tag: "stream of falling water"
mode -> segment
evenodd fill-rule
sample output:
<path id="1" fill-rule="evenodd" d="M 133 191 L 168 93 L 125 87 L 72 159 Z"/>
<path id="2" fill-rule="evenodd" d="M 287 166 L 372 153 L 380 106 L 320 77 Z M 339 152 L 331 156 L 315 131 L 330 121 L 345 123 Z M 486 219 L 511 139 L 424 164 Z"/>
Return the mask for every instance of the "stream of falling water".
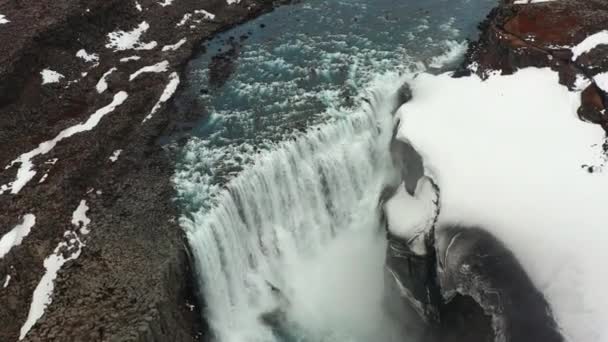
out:
<path id="1" fill-rule="evenodd" d="M 200 286 L 204 289 L 208 318 L 219 341 L 271 341 L 282 340 L 313 341 L 398 341 L 402 335 L 399 326 L 382 307 L 384 293 L 383 270 L 385 243 L 377 208 L 379 195 L 392 171 L 388 150 L 398 77 L 394 75 L 381 80 L 384 85 L 369 93 L 369 102 L 347 117 L 313 127 L 308 132 L 293 140 L 281 143 L 269 152 L 260 154 L 255 164 L 229 183 L 217 200 L 217 204 L 210 212 L 200 211 L 181 222 L 188 232 L 200 271 Z M 262 321 L 260 316 L 277 309 L 283 310 L 284 318 L 275 329 Z"/>
<path id="2" fill-rule="evenodd" d="M 209 323 L 214 342 L 398 342 L 418 340 L 416 328 L 408 324 L 406 313 L 386 304 L 399 302 L 387 292 L 384 282 L 385 237 L 380 224 L 378 200 L 383 187 L 394 177 L 388 149 L 399 88 L 408 74 L 430 69 L 441 71 L 457 62 L 466 45 L 464 40 L 494 1 L 490 0 L 430 0 L 426 2 L 403 0 L 313 0 L 283 8 L 225 34 L 208 44 L 207 51 L 223 53 L 228 45 L 240 55 L 233 77 L 218 89 L 210 87 L 208 66 L 213 54 L 207 53 L 194 60 L 189 67 L 191 76 L 181 102 L 202 102 L 209 113 L 193 130 L 193 135 L 180 150 L 174 181 L 183 214 L 180 219 L 193 251 L 199 287 L 204 300 L 203 318 Z M 234 39 L 247 35 L 249 40 Z"/>

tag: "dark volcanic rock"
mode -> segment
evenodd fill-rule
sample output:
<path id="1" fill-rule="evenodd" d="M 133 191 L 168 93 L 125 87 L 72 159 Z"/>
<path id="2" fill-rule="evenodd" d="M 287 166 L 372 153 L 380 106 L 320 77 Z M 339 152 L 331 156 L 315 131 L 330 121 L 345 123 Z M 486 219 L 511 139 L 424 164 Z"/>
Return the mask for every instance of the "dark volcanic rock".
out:
<path id="1" fill-rule="evenodd" d="M 159 100 L 174 72 L 178 74 L 204 38 L 274 8 L 274 1 L 243 0 L 238 4 L 228 5 L 225 0 L 181 0 L 164 7 L 158 1 L 86 0 L 28 1 L 0 1 L 0 11 L 10 22 L 0 26 L 0 131 L 0 184 L 9 190 L 0 194 L 0 237 L 13 228 L 27 212 L 36 215 L 36 224 L 27 238 L 0 260 L 0 281 L 12 276 L 6 288 L 0 288 L 0 341 L 15 341 L 27 317 L 33 292 L 44 274 L 44 261 L 59 244 L 68 240 L 64 233 L 79 235 L 81 250 L 79 257 L 63 265 L 54 284 L 52 302 L 24 340 L 36 341 L 189 341 L 198 339 L 201 330 L 200 313 L 192 286 L 187 244 L 176 219 L 178 214 L 172 203 L 173 189 L 170 180 L 173 170 L 171 162 L 157 141 L 178 117 L 170 101 L 162 103 L 150 120 L 142 122 Z M 47 153 L 31 158 L 36 175 L 17 193 L 12 195 L 10 185 L 16 178 L 20 163 L 10 164 L 19 156 L 38 147 L 40 143 L 54 139 L 61 131 L 87 121 L 93 113 L 110 103 L 121 90 L 129 95 L 125 101 L 103 117 L 93 129 L 64 138 Z M 140 41 L 158 43 L 154 49 L 117 51 L 106 47 L 109 32 L 133 30 L 144 22 L 150 25 Z M 91 219 L 88 235 L 79 234 L 72 222 L 72 214 L 83 199 L 90 208 L 86 215 Z M 140 68 L 167 61 L 167 70 L 159 73 L 143 73 L 131 81 L 130 76 Z M 58 83 L 42 84 L 41 71 L 47 67 L 65 76 Z M 99 61 L 86 61 L 75 56 L 80 49 L 99 55 Z M 99 94 L 95 85 L 113 68 L 117 69 L 106 78 L 108 89 Z M 123 151 L 115 162 L 108 160 L 117 149 Z M 187 40 L 180 48 L 162 48 L 178 43 L 182 38 Z M 196 10 L 204 10 L 216 15 L 210 19 Z M 139 60 L 119 61 L 137 55 Z M 63 251 L 64 258 L 73 255 L 72 251 Z M 184 25 L 178 25 L 187 15 L 191 15 Z"/>

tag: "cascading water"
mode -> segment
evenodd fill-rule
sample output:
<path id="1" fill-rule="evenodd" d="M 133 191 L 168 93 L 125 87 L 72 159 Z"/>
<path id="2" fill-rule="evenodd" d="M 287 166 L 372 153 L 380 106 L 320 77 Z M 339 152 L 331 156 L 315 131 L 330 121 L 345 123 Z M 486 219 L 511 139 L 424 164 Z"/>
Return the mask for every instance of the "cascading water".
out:
<path id="1" fill-rule="evenodd" d="M 181 223 L 187 228 L 200 272 L 200 280 L 208 307 L 207 319 L 211 322 L 219 341 L 274 341 L 276 332 L 262 322 L 261 315 L 284 309 L 286 329 L 292 329 L 301 338 L 313 341 L 368 341 L 372 338 L 378 341 L 397 341 L 397 325 L 392 326 L 382 307 L 385 244 L 377 210 L 378 197 L 392 170 L 387 148 L 392 128 L 392 111 L 395 107 L 395 87 L 389 86 L 370 95 L 369 103 L 347 117 L 311 128 L 309 132 L 294 140 L 278 144 L 271 152 L 260 154 L 254 166 L 243 172 L 231 182 L 217 200 L 217 206 L 209 212 L 198 212 Z M 392 91 L 393 95 L 377 96 L 383 91 Z M 389 85 L 398 83 L 396 75 Z"/>
<path id="2" fill-rule="evenodd" d="M 385 237 L 380 222 L 378 202 L 381 191 L 394 175 L 388 149 L 393 125 L 392 113 L 397 104 L 397 92 L 405 77 L 399 75 L 448 65 L 465 45 L 462 40 L 492 4 L 493 0 L 478 0 L 487 6 L 471 5 L 469 0 L 454 1 L 447 7 L 444 0 L 430 0 L 428 4 L 435 14 L 429 16 L 417 1 L 367 0 L 311 0 L 303 4 L 281 8 L 262 20 L 266 29 L 256 20 L 209 42 L 208 51 L 219 51 L 226 45 L 241 49 L 238 67 L 231 79 L 218 90 L 209 91 L 207 66 L 212 56 L 206 53 L 190 65 L 191 79 L 181 102 L 202 101 L 210 114 L 194 130 L 195 135 L 182 147 L 174 180 L 183 212 L 180 221 L 187 233 L 193 251 L 198 281 L 205 304 L 204 314 L 216 342 L 282 342 L 301 341 L 370 342 L 414 341 L 417 332 L 408 326 L 404 311 L 386 305 L 387 294 L 384 282 Z M 244 47 L 233 38 L 256 32 Z M 395 34 L 385 31 L 392 26 Z"/>

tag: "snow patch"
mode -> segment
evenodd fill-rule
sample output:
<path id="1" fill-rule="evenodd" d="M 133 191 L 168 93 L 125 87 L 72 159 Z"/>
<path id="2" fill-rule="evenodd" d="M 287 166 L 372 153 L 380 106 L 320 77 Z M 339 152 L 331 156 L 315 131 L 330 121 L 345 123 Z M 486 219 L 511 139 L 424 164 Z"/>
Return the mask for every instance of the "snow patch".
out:
<path id="1" fill-rule="evenodd" d="M 144 21 L 131 31 L 125 31 L 119 30 L 108 34 L 109 41 L 106 45 L 106 47 L 115 51 L 134 50 L 149 50 L 153 49 L 157 46 L 157 42 L 153 41 L 146 43 L 141 42 L 141 37 L 150 27 L 146 21 Z"/>
<path id="2" fill-rule="evenodd" d="M 80 58 L 87 62 L 98 63 L 99 61 L 99 54 L 91 53 L 89 55 L 85 49 L 81 49 L 76 53 L 76 57 Z"/>
<path id="3" fill-rule="evenodd" d="M 136 9 L 140 12 L 144 10 L 143 9 L 141 5 L 138 1 L 135 1 L 135 5 Z"/>
<path id="4" fill-rule="evenodd" d="M 0 259 L 10 252 L 13 247 L 20 245 L 25 237 L 30 233 L 31 229 L 36 223 L 36 219 L 35 215 L 31 214 L 26 214 L 23 218 L 23 222 L 17 225 L 10 231 L 3 236 L 0 240 Z"/>
<path id="5" fill-rule="evenodd" d="M 89 209 L 86 200 L 82 200 L 77 208 L 73 213 L 71 223 L 76 227 L 80 229 L 80 234 L 86 235 L 90 232 L 87 228 L 91 221 L 86 214 Z"/>
<path id="6" fill-rule="evenodd" d="M 45 69 L 40 72 L 40 73 L 42 77 L 42 83 L 43 85 L 47 84 L 56 83 L 61 82 L 59 81 L 65 77 L 65 76 L 53 70 L 49 69 Z"/>
<path id="7" fill-rule="evenodd" d="M 186 38 L 182 38 L 181 40 L 176 43 L 172 45 L 165 45 L 162 49 L 163 52 L 168 51 L 174 51 L 179 49 L 182 45 L 186 43 L 187 39 Z"/>
<path id="8" fill-rule="evenodd" d="M 165 7 L 171 5 L 173 2 L 173 0 L 164 0 L 161 2 L 159 2 L 159 5 L 163 7 Z"/>
<path id="9" fill-rule="evenodd" d="M 115 71 L 118 69 L 115 67 L 113 67 L 105 73 L 102 76 L 98 82 L 96 86 L 96 89 L 99 94 L 100 94 L 106 91 L 108 87 L 108 85 L 106 79 L 107 77 Z"/>
<path id="10" fill-rule="evenodd" d="M 122 152 L 122 149 L 117 149 L 119 150 L 115 150 L 109 158 L 109 160 L 113 163 L 117 161 L 119 157 Z"/>
<path id="11" fill-rule="evenodd" d="M 148 115 L 143 119 L 142 123 L 143 123 L 152 118 L 153 115 L 161 108 L 162 104 L 169 100 L 173 95 L 177 89 L 179 85 L 180 81 L 178 74 L 174 72 L 169 75 L 169 81 L 157 103 L 154 106 Z"/>
<path id="12" fill-rule="evenodd" d="M 423 157 L 426 173 L 432 175 L 441 189 L 439 224 L 460 223 L 467 225 L 479 225 L 488 230 L 513 251 L 539 290 L 545 295 L 567 340 L 581 342 L 608 341 L 608 294 L 604 288 L 608 278 L 605 268 L 608 213 L 605 209 L 604 189 L 608 189 L 608 173 L 590 172 L 581 166 L 596 160 L 604 142 L 605 134 L 601 126 L 580 121 L 575 113 L 580 104 L 580 92 L 571 92 L 559 83 L 558 74 L 548 69 L 521 69 L 514 75 L 492 75 L 484 82 L 475 76 L 454 79 L 448 74 L 434 75 L 422 74 L 411 81 L 414 98 L 399 109 L 400 124 L 398 138 L 410 143 Z"/>
<path id="13" fill-rule="evenodd" d="M 99 109 L 88 118 L 87 121 L 67 128 L 60 132 L 55 138 L 41 143 L 35 149 L 23 154 L 6 166 L 5 170 L 18 164 L 20 164 L 15 180 L 9 184 L 5 184 L 0 187 L 0 194 L 2 194 L 10 189 L 12 194 L 16 194 L 37 174 L 33 169 L 33 164 L 32 159 L 40 155 L 46 154 L 50 151 L 62 140 L 70 137 L 78 133 L 92 130 L 104 116 L 114 111 L 116 107 L 120 105 L 127 99 L 128 95 L 125 91 L 121 91 L 115 94 L 111 103 Z"/>
<path id="14" fill-rule="evenodd" d="M 5 281 L 3 285 L 3 288 L 7 288 L 9 285 L 11 279 L 11 275 L 7 275 L 5 279 Z"/>
<path id="15" fill-rule="evenodd" d="M 572 59 L 574 62 L 579 57 L 584 54 L 594 49 L 599 45 L 608 45 L 608 30 L 604 30 L 596 33 L 587 37 L 580 43 L 571 49 L 573 54 Z"/>
<path id="16" fill-rule="evenodd" d="M 208 20 L 212 20 L 215 19 L 215 15 L 207 11 L 203 10 L 195 10 L 193 14 L 191 13 L 186 13 L 182 18 L 180 22 L 176 24 L 177 28 L 184 25 L 192 19 L 193 15 L 194 14 L 198 15 L 202 15 L 202 19 L 195 19 L 192 21 L 198 24 L 199 23 L 204 19 Z"/>
<path id="17" fill-rule="evenodd" d="M 121 57 L 120 62 L 123 63 L 131 61 L 136 61 L 142 58 L 138 56 L 131 56 L 129 57 L 122 58 Z"/>
<path id="18" fill-rule="evenodd" d="M 132 81 L 140 75 L 144 73 L 160 73 L 165 72 L 168 70 L 169 62 L 167 61 L 163 61 L 156 64 L 148 66 L 143 67 L 132 74 L 130 76 L 129 81 Z"/>
<path id="19" fill-rule="evenodd" d="M 5 15 L 0 14 L 0 24 L 6 24 L 10 22 L 8 19 L 6 19 Z"/>

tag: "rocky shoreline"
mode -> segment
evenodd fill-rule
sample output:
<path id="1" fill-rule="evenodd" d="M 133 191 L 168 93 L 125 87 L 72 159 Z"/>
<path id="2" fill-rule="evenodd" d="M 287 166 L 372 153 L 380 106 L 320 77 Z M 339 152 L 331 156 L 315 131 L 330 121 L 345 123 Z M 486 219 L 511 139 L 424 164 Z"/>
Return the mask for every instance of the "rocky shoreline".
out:
<path id="1" fill-rule="evenodd" d="M 35 223 L 21 243 L 13 246 L 0 260 L 0 301 L 1 341 L 15 341 L 22 335 L 30 341 L 193 341 L 205 334 L 192 283 L 187 244 L 177 221 L 177 210 L 173 204 L 172 164 L 157 139 L 173 130 L 173 123 L 183 120 L 171 105 L 171 96 L 176 90 L 181 71 L 203 41 L 228 28 L 273 9 L 278 1 L 235 1 L 215 0 L 202 3 L 196 0 L 164 1 L 61 1 L 27 3 L 8 0 L 0 3 L 0 39 L 4 44 L 0 57 L 0 166 L 0 208 L 0 237 L 22 223 L 26 214 L 34 215 Z M 29 308 L 34 295 L 37 299 L 37 310 Z M 33 325 L 29 331 L 23 327 L 26 320 Z"/>

